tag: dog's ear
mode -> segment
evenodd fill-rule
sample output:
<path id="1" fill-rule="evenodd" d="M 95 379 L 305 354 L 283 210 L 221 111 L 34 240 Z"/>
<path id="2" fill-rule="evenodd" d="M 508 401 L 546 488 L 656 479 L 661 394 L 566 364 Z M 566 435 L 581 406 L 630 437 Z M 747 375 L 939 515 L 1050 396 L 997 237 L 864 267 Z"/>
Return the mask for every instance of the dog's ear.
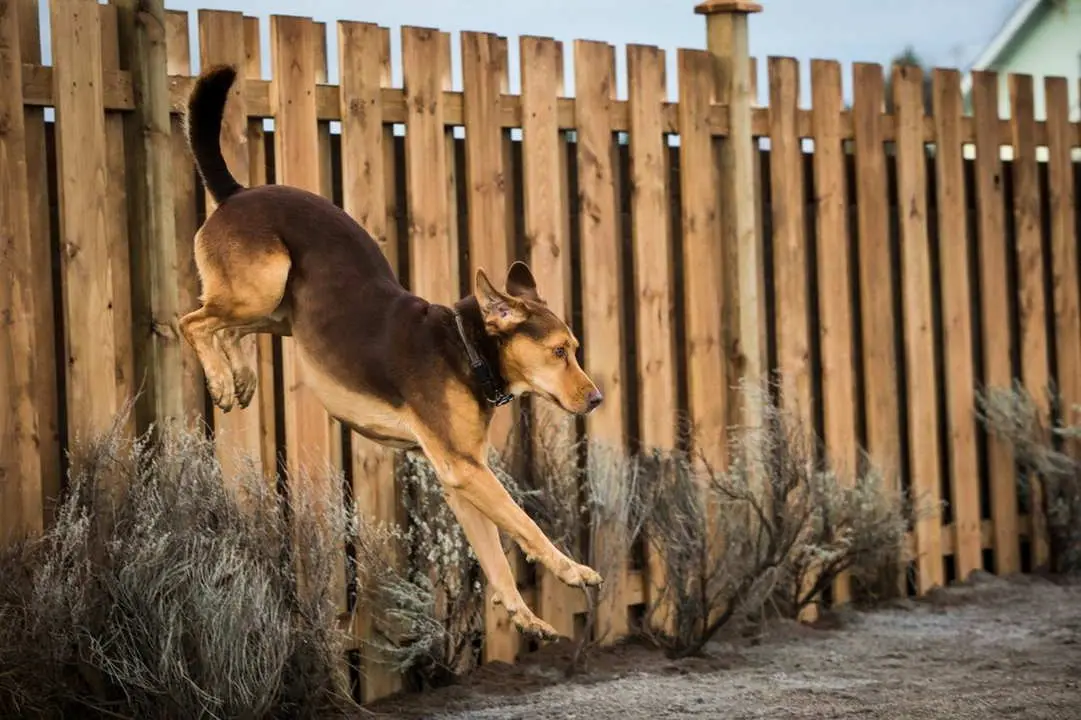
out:
<path id="1" fill-rule="evenodd" d="M 483 268 L 478 268 L 476 272 L 474 294 L 478 302 L 486 330 L 490 334 L 495 334 L 508 332 L 526 320 L 528 316 L 528 312 L 523 302 L 499 291 L 493 286 Z"/>
<path id="2" fill-rule="evenodd" d="M 538 302 L 543 302 L 538 293 L 535 279 L 527 264 L 521 261 L 515 261 L 508 270 L 505 283 L 506 293 L 513 297 L 522 298 Z"/>

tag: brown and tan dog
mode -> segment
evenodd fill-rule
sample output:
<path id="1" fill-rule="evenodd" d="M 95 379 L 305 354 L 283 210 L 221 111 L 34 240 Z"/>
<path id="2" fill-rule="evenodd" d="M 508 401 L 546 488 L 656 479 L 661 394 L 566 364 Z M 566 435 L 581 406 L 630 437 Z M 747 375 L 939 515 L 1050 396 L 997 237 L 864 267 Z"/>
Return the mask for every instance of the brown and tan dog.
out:
<path id="1" fill-rule="evenodd" d="M 193 251 L 202 285 L 201 307 L 181 318 L 180 329 L 199 357 L 213 402 L 224 411 L 249 405 L 255 389 L 256 373 L 238 345 L 241 336 L 263 332 L 292 337 L 312 387 L 330 414 L 365 437 L 394 448 L 423 450 L 441 479 L 448 504 L 457 517 L 494 592 L 517 627 L 525 633 L 554 637 L 555 631 L 528 608 L 519 593 L 500 543 L 499 528 L 509 534 L 525 552 L 570 586 L 599 585 L 600 574 L 562 554 L 510 497 L 488 466 L 488 430 L 494 407 L 522 393 L 536 393 L 572 413 L 589 413 L 603 398 L 576 360 L 577 339 L 563 321 L 547 307 L 526 264 L 515 262 L 509 270 L 501 293 L 478 268 L 474 293 L 449 307 L 428 302 L 403 288 L 373 238 L 348 214 L 321 196 L 283 184 L 243 188 L 230 173 L 219 146 L 225 100 L 237 74 L 232 66 L 216 66 L 201 73 L 188 100 L 187 119 L 188 142 L 203 181 L 218 206 L 197 232 Z"/>

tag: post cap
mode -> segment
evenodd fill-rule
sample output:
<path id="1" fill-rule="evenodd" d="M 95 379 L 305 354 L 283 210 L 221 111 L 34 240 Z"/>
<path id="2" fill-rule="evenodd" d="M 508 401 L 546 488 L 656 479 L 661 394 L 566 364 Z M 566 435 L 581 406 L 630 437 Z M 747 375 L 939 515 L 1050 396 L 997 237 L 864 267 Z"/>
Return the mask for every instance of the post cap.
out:
<path id="1" fill-rule="evenodd" d="M 751 14 L 761 12 L 763 8 L 761 4 L 744 0 L 704 0 L 695 7 L 695 13 L 703 15 L 726 14 L 724 13 L 739 14 Z"/>

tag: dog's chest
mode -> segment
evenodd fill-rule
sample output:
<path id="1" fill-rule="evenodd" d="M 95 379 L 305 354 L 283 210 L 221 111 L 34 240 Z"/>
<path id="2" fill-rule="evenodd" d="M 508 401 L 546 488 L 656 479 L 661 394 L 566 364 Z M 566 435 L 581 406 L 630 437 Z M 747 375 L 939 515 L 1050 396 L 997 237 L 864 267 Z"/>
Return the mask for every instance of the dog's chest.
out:
<path id="1" fill-rule="evenodd" d="M 314 392 L 329 414 L 361 435 L 386 446 L 403 449 L 417 447 L 417 441 L 398 409 L 376 397 L 356 391 L 344 386 L 320 368 L 303 350 L 298 342 L 296 348 L 302 367 L 302 382 Z"/>

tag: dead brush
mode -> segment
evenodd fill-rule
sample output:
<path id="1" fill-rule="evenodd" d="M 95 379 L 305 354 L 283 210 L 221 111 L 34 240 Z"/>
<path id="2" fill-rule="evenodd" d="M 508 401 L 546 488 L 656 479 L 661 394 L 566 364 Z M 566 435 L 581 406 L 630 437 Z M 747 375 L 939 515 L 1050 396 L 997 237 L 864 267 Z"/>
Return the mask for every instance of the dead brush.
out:
<path id="1" fill-rule="evenodd" d="M 453 514 L 443 497 L 441 483 L 427 460 L 417 453 L 402 453 L 398 464 L 397 481 L 407 518 L 403 524 L 358 524 L 355 540 L 359 604 L 374 620 L 374 633 L 365 650 L 370 658 L 405 676 L 407 688 L 416 691 L 447 685 L 477 666 L 484 627 L 484 598 L 481 568 Z"/>
<path id="2" fill-rule="evenodd" d="M 26 539 L 0 554 L 0 717 L 82 718 L 345 717 L 356 713 L 343 677 L 344 638 L 338 629 L 332 581 L 348 529 L 348 517 L 331 497 L 340 485 L 325 477 L 296 483 L 285 515 L 281 496 L 253 465 L 226 483 L 211 442 L 199 432 L 175 428 L 129 440 L 123 437 L 124 413 L 109 432 L 75 447 L 68 487 L 53 524 L 41 537 Z"/>
<path id="3" fill-rule="evenodd" d="M 762 409 L 760 427 L 730 429 L 727 470 L 713 468 L 701 452 L 654 453 L 644 459 L 646 536 L 661 561 L 666 579 L 660 597 L 647 608 L 646 636 L 676 658 L 699 654 L 722 627 L 733 621 L 757 620 L 771 611 L 795 618 L 803 607 L 815 602 L 841 572 L 848 570 L 862 578 L 877 576 L 883 565 L 896 566 L 902 553 L 907 522 L 905 502 L 870 471 L 847 484 L 833 472 L 819 469 L 812 431 L 778 406 L 766 390 L 742 383 L 744 399 Z"/>
<path id="4" fill-rule="evenodd" d="M 1041 495 L 1042 511 L 1047 521 L 1050 571 L 1059 574 L 1081 571 L 1081 426 L 1066 422 L 1051 426 L 1031 395 L 1019 381 L 1010 388 L 988 388 L 977 395 L 978 416 L 990 433 L 1006 442 L 1012 449 L 1022 471 L 1018 476 L 1019 490 L 1027 496 L 1031 492 L 1031 476 L 1038 475 L 1043 491 Z M 1061 399 L 1051 391 L 1052 402 L 1061 405 Z M 1073 409 L 1074 416 L 1081 416 L 1081 406 Z"/>

